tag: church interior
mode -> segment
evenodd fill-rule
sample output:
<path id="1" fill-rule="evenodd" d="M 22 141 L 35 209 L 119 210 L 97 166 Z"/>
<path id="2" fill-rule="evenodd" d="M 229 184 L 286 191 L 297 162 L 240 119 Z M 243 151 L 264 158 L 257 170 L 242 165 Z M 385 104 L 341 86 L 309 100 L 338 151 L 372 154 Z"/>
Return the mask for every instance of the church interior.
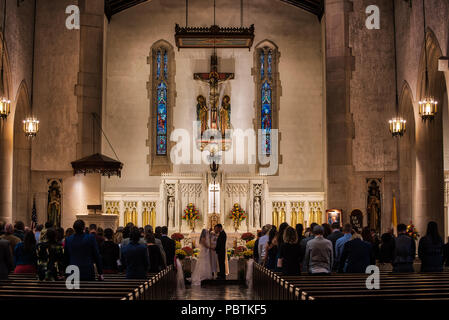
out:
<path id="1" fill-rule="evenodd" d="M 60 0 L 0 0 L 1 43 L 0 104 L 0 222 L 13 224 L 19 221 L 30 227 L 49 222 L 58 227 L 71 228 L 76 220 L 115 230 L 130 223 L 138 227 L 168 226 L 168 233 L 190 237 L 192 246 L 200 240 L 200 232 L 221 223 L 228 236 L 228 247 L 234 246 L 244 233 L 256 233 L 266 225 L 303 225 L 335 223 L 371 228 L 379 236 L 401 224 L 412 225 L 423 236 L 430 221 L 436 222 L 445 243 L 449 235 L 449 117 L 448 100 L 449 66 L 449 3 L 444 0 Z"/>

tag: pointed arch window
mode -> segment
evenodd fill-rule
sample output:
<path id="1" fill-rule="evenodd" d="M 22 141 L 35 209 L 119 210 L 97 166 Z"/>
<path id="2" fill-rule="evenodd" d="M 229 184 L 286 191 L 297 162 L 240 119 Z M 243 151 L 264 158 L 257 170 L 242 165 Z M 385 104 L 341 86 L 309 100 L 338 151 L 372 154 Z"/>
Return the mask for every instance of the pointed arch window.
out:
<path id="1" fill-rule="evenodd" d="M 271 144 L 272 146 L 271 135 L 272 129 L 276 127 L 274 119 L 277 94 L 276 86 L 277 84 L 277 51 L 275 47 L 267 46 L 261 46 L 256 51 L 257 55 L 257 61 L 259 62 L 258 73 L 259 82 L 257 80 L 259 93 L 258 96 L 258 109 L 257 111 L 258 117 L 257 121 L 258 125 L 258 129 L 262 129 L 262 140 L 259 144 L 261 153 L 267 156 L 271 155 Z"/>
<path id="2" fill-rule="evenodd" d="M 149 132 L 149 138 L 147 141 L 147 145 L 150 149 L 148 160 L 150 167 L 150 175 L 158 175 L 164 172 L 170 172 L 172 167 L 169 155 L 170 153 L 170 143 L 169 139 L 171 132 L 173 117 L 173 111 L 175 100 L 175 74 L 174 51 L 172 45 L 168 42 L 164 40 L 160 40 L 153 44 L 150 55 L 147 62 L 152 66 L 151 71 L 150 82 L 148 82 L 148 88 L 151 99 L 150 106 L 150 116 L 148 128 Z"/>

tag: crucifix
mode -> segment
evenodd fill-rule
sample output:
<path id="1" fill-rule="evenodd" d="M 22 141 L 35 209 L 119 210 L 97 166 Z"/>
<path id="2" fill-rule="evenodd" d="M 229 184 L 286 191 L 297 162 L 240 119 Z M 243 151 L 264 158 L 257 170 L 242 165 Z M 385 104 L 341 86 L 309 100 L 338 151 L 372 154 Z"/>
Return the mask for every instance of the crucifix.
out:
<path id="1" fill-rule="evenodd" d="M 218 115 L 219 85 L 225 81 L 234 79 L 234 73 L 218 73 L 218 59 L 215 51 L 211 58 L 211 65 L 209 73 L 194 73 L 194 80 L 198 80 L 209 84 L 210 89 L 209 100 L 211 125 L 211 129 L 218 129 Z"/>

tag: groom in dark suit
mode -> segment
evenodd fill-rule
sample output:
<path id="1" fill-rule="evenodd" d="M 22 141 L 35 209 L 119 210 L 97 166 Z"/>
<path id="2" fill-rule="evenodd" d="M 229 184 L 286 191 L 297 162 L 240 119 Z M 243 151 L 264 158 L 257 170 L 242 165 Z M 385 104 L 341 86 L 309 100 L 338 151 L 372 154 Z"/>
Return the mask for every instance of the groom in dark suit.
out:
<path id="1" fill-rule="evenodd" d="M 226 246 L 227 236 L 221 224 L 217 224 L 214 228 L 215 233 L 218 234 L 217 242 L 215 251 L 216 251 L 218 259 L 219 269 L 218 275 L 217 279 L 226 279 L 225 270 L 225 266 L 226 250 Z"/>

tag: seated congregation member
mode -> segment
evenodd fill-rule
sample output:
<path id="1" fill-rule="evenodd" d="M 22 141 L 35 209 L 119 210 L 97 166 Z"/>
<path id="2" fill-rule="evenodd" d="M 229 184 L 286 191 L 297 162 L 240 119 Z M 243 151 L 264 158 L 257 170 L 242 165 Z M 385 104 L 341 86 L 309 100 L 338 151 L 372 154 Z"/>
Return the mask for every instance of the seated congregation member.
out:
<path id="1" fill-rule="evenodd" d="M 126 278 L 131 279 L 146 279 L 150 261 L 146 245 L 139 243 L 140 237 L 140 233 L 137 227 L 132 227 L 130 231 L 130 238 L 129 244 L 122 248 L 122 263 L 126 269 Z"/>
<path id="2" fill-rule="evenodd" d="M 117 262 L 120 258 L 120 249 L 118 244 L 114 243 L 113 238 L 113 230 L 109 228 L 104 230 L 104 234 L 105 240 L 101 245 L 99 249 L 102 260 L 104 274 L 111 274 L 118 273 L 118 264 Z"/>
<path id="3" fill-rule="evenodd" d="M 67 265 L 76 265 L 80 270 L 80 280 L 85 281 L 95 281 L 95 264 L 100 280 L 103 280 L 103 273 L 101 257 L 100 258 L 98 244 L 94 234 L 85 234 L 85 224 L 83 220 L 76 220 L 73 227 L 76 233 L 66 239 L 65 248 L 65 257 Z"/>
<path id="4" fill-rule="evenodd" d="M 21 242 L 20 238 L 14 235 L 14 229 L 12 224 L 10 223 L 9 223 L 5 225 L 5 232 L 0 238 L 9 241 L 9 242 L 11 253 L 14 253 L 15 246 L 20 242 Z"/>
<path id="5" fill-rule="evenodd" d="M 266 255 L 264 261 L 264 265 L 267 269 L 271 270 L 275 270 L 275 269 L 277 265 L 278 255 L 279 248 L 277 244 L 277 233 L 275 228 L 272 228 L 269 233 L 269 239 L 267 243 L 265 251 L 266 251 Z"/>
<path id="6" fill-rule="evenodd" d="M 37 271 L 37 264 L 36 243 L 35 234 L 31 231 L 27 231 L 24 236 L 24 241 L 17 244 L 14 250 L 14 260 L 15 268 L 14 273 L 31 273 L 35 274 Z"/>
<path id="7" fill-rule="evenodd" d="M 284 231 L 283 242 L 279 249 L 280 253 L 279 259 L 280 263 L 277 265 L 281 265 L 282 274 L 288 276 L 299 275 L 301 270 L 300 261 L 300 249 L 298 241 L 298 237 L 297 233 L 295 229 L 291 227 L 286 227 L 288 228 Z"/>
<path id="8" fill-rule="evenodd" d="M 335 246 L 335 265 L 339 267 L 341 256 L 342 255 L 345 243 L 351 240 L 352 236 L 352 228 L 351 224 L 345 224 L 343 228 L 343 236 L 338 239 L 337 240 Z"/>
<path id="9" fill-rule="evenodd" d="M 355 273 L 365 273 L 367 266 L 375 264 L 375 260 L 372 249 L 372 245 L 367 241 L 363 240 L 361 235 L 358 233 L 353 233 L 351 240 L 345 243 L 342 254 L 340 258 L 338 272 Z"/>
<path id="10" fill-rule="evenodd" d="M 391 232 L 387 232 L 381 235 L 381 242 L 379 252 L 379 262 L 382 263 L 392 263 L 393 261 L 395 243 L 395 239 L 393 233 Z"/>
<path id="11" fill-rule="evenodd" d="M 153 233 L 147 233 L 146 236 L 146 240 L 149 259 L 150 264 L 149 271 L 149 272 L 153 273 L 157 273 L 161 271 L 165 266 L 162 257 L 161 251 L 159 247 L 155 244 L 155 238 Z"/>
<path id="12" fill-rule="evenodd" d="M 14 268 L 12 252 L 10 248 L 10 245 L 8 241 L 3 239 L 0 239 L 0 280 L 4 280 L 7 279 L 9 274 Z"/>
<path id="13" fill-rule="evenodd" d="M 398 236 L 394 240 L 394 245 L 392 261 L 393 268 L 393 272 L 414 272 L 413 263 L 415 259 L 416 249 L 416 245 L 414 240 L 406 234 L 407 228 L 405 224 L 400 224 L 397 226 L 397 230 Z"/>
<path id="14" fill-rule="evenodd" d="M 438 226 L 436 222 L 432 221 L 428 223 L 426 235 L 420 239 L 418 249 L 418 255 L 422 262 L 421 267 L 421 272 L 438 272 L 443 271 L 443 243 L 442 239 L 439 234 L 438 230 Z"/>
<path id="15" fill-rule="evenodd" d="M 174 263 L 176 248 L 176 242 L 170 238 L 168 236 L 168 228 L 169 227 L 165 226 L 161 228 L 162 235 L 160 240 L 162 244 L 166 257 L 166 265 L 173 265 Z M 151 261 L 151 256 L 150 258 L 150 263 Z"/>
<path id="16" fill-rule="evenodd" d="M 331 273 L 333 265 L 333 253 L 332 242 L 324 238 L 323 235 L 324 230 L 321 226 L 317 225 L 313 228 L 314 238 L 307 242 L 303 266 L 303 270 L 311 274 L 327 274 Z"/>
<path id="17" fill-rule="evenodd" d="M 57 241 L 57 232 L 52 228 L 46 229 L 45 241 L 41 241 L 37 246 L 38 272 L 39 280 L 44 281 L 54 281 L 60 279 L 64 277 L 65 270 L 64 255 L 64 250 L 62 246 L 62 243 Z"/>

